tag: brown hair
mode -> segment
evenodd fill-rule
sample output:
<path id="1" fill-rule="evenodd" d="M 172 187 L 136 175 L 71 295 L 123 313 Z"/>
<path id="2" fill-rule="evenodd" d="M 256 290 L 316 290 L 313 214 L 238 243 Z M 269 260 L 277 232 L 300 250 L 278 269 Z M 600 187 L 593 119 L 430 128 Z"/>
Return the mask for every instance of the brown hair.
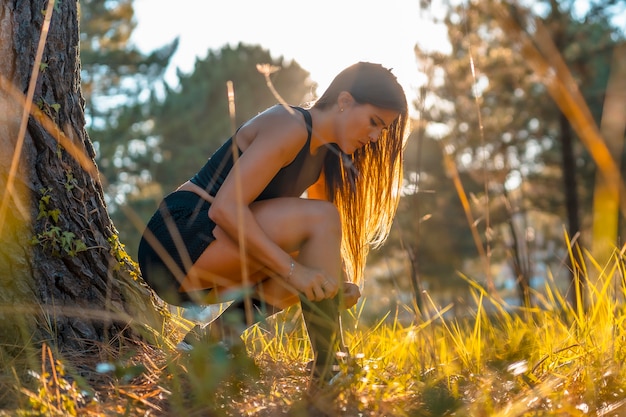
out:
<path id="1" fill-rule="evenodd" d="M 332 107 L 337 101 L 339 94 L 343 91 L 349 92 L 358 104 L 370 104 L 374 106 L 399 112 L 401 114 L 381 134 L 377 141 L 369 144 L 350 155 L 345 154 L 335 146 L 335 152 L 328 152 L 324 166 L 324 174 L 328 198 L 337 206 L 341 216 L 344 230 L 342 244 L 342 256 L 349 278 L 358 284 L 361 280 L 369 248 L 381 245 L 388 235 L 398 206 L 402 181 L 402 153 L 405 143 L 405 130 L 408 119 L 408 107 L 405 93 L 392 72 L 381 65 L 365 62 L 360 62 L 345 69 L 337 75 L 323 94 L 312 107 L 322 109 Z"/>

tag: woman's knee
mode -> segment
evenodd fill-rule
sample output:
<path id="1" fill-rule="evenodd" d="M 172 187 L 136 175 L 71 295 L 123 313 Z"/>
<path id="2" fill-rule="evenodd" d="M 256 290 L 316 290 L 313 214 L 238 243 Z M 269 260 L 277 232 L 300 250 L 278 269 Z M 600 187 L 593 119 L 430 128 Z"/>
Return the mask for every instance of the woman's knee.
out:
<path id="1" fill-rule="evenodd" d="M 341 220 L 337 208 L 331 203 L 326 201 L 300 198 L 284 198 L 286 199 L 265 200 L 253 203 L 251 208 L 259 224 L 273 241 L 288 251 L 299 251 L 304 242 L 319 236 L 335 237 L 341 237 Z"/>
<path id="2" fill-rule="evenodd" d="M 341 236 L 341 219 L 338 210 L 335 205 L 329 202 L 318 200 L 310 200 L 311 205 L 307 211 L 307 218 L 302 220 L 307 222 L 313 233 L 322 233 L 326 234 L 331 233 Z"/>

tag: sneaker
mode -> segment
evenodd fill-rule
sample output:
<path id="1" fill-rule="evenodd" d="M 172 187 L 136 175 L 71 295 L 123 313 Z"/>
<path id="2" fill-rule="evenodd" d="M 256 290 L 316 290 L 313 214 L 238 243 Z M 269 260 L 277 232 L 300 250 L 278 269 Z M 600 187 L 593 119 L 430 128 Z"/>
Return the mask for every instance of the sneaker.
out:
<path id="1" fill-rule="evenodd" d="M 176 345 L 176 350 L 182 353 L 189 353 L 193 350 L 193 346 L 183 340 Z"/>
<path id="2" fill-rule="evenodd" d="M 187 353 L 192 351 L 194 346 L 200 343 L 208 343 L 213 342 L 210 337 L 208 329 L 206 324 L 198 324 L 189 331 L 187 333 L 181 342 L 178 343 L 176 347 L 178 351 Z"/>
<path id="3" fill-rule="evenodd" d="M 207 324 L 198 324 L 188 331 L 182 341 L 177 344 L 177 350 L 187 353 L 191 352 L 195 346 L 203 345 L 204 346 L 213 346 L 226 352 L 228 358 L 238 360 L 244 358 L 248 358 L 246 347 L 243 343 L 230 344 L 221 340 L 217 340 L 210 335 L 210 331 Z"/>

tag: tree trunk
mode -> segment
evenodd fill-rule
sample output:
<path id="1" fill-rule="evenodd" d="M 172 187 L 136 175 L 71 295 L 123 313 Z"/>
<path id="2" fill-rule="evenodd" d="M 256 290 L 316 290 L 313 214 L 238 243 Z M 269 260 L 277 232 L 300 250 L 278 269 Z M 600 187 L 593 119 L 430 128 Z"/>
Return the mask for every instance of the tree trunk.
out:
<path id="1" fill-rule="evenodd" d="M 623 236 L 619 236 L 620 204 L 620 184 L 623 180 L 620 174 L 623 156 L 626 122 L 624 115 L 626 111 L 626 42 L 614 48 L 611 69 L 604 100 L 600 129 L 608 150 L 616 166 L 611 178 L 607 178 L 603 173 L 597 171 L 594 191 L 593 212 L 592 254 L 594 260 L 602 266 L 607 266 L 611 261 L 615 248 L 619 248 L 623 243 Z"/>
<path id="2" fill-rule="evenodd" d="M 42 0 L 1 0 L 0 5 L 0 148 L 0 237 L 0 347 L 15 346 L 15 352 L 4 352 L 12 356 L 25 346 L 36 346 L 43 340 L 66 352 L 83 352 L 93 349 L 100 342 L 107 342 L 123 334 L 133 337 L 146 325 L 160 330 L 165 316 L 163 308 L 141 282 L 136 265 L 125 253 L 106 210 L 102 187 L 95 164 L 92 144 L 85 130 L 84 103 L 80 88 L 79 39 L 77 1 L 57 1 L 52 10 L 49 31 L 40 64 L 36 62 L 38 44 L 45 31 L 45 14 L 49 2 Z M 31 78 L 36 78 L 30 115 L 25 127 L 22 118 Z"/>
<path id="3" fill-rule="evenodd" d="M 569 293 L 569 299 L 574 309 L 577 310 L 580 302 L 584 303 L 584 299 L 578 298 L 583 296 L 583 288 L 582 273 L 584 260 L 579 257 L 579 249 L 582 245 L 580 236 L 578 235 L 580 231 L 578 199 L 575 159 L 571 127 L 565 115 L 561 114 L 559 117 L 561 134 L 560 132 L 565 199 L 568 225 L 568 232 L 571 239 L 575 239 L 571 249 L 575 259 L 568 259 L 567 263 L 570 269 L 570 279 L 572 283 L 571 291 Z"/>
<path id="4" fill-rule="evenodd" d="M 583 270 L 584 260 L 580 256 L 582 243 L 579 213 L 579 205 L 576 162 L 576 158 L 574 150 L 574 141 L 572 127 L 562 107 L 559 112 L 559 119 L 562 165 L 562 170 L 569 238 L 572 240 L 571 251 L 573 259 L 568 257 L 567 262 L 569 269 L 571 288 L 568 294 L 571 304 L 575 311 L 584 306 L 583 291 Z M 561 21 L 561 16 L 558 6 L 558 2 L 551 0 L 551 16 L 549 20 L 556 26 L 553 35 L 554 45 L 559 52 L 564 50 L 564 44 L 565 30 Z"/>

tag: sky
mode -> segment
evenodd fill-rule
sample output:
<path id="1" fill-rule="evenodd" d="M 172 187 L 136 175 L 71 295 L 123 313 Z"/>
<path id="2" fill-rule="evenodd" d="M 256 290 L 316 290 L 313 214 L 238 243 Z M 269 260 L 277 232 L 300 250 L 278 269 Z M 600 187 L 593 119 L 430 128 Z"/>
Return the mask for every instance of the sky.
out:
<path id="1" fill-rule="evenodd" d="M 376 62 L 392 69 L 411 101 L 420 80 L 419 70 L 413 50 L 416 44 L 427 49 L 444 49 L 446 45 L 446 30 L 420 17 L 419 0 L 317 0 L 308 2 L 289 0 L 133 0 L 137 24 L 132 40 L 142 51 L 147 52 L 164 45 L 179 37 L 179 46 L 165 77 L 172 86 L 176 84 L 176 67 L 185 73 L 192 72 L 196 58 L 205 58 L 209 50 L 218 50 L 228 44 L 235 46 L 240 42 L 260 46 L 269 51 L 274 58 L 283 57 L 287 60 L 294 60 L 311 75 L 312 80 L 318 83 L 318 95 L 322 92 L 339 71 L 358 61 Z"/>

